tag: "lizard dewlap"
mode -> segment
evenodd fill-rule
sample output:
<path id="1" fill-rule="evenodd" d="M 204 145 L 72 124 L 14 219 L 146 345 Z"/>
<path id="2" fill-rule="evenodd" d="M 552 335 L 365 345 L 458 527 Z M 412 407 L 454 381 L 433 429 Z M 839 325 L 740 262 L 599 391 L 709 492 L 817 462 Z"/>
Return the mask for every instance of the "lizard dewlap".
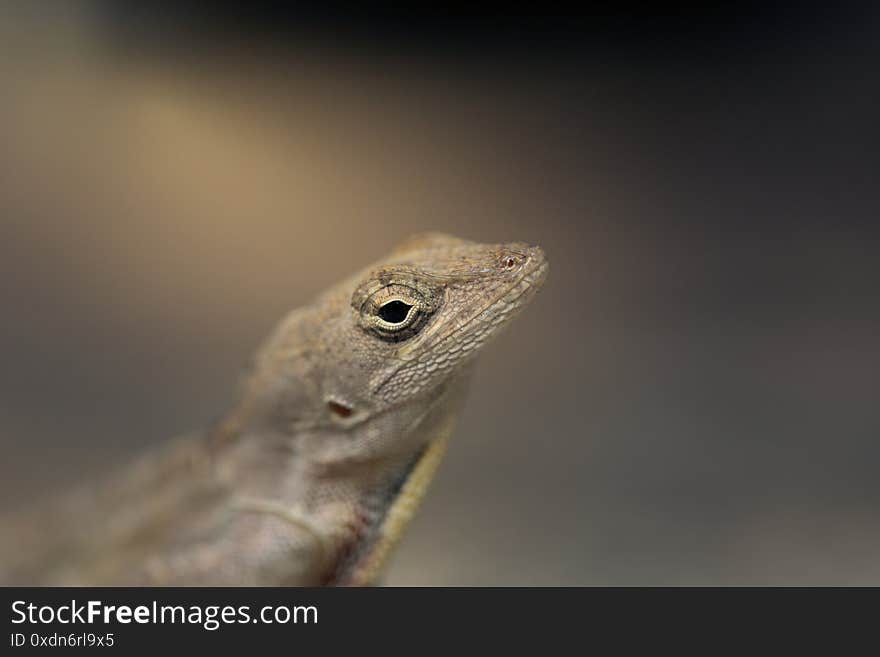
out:
<path id="1" fill-rule="evenodd" d="M 214 429 L 177 440 L 100 483 L 77 490 L 57 504 L 4 521 L 0 583 L 23 585 L 366 585 L 375 583 L 431 480 L 456 424 L 474 357 L 528 303 L 544 282 L 548 265 L 541 249 L 521 243 L 485 245 L 437 233 L 411 238 L 382 260 L 326 291 L 311 304 L 291 311 L 259 350 L 241 386 L 237 403 Z"/>

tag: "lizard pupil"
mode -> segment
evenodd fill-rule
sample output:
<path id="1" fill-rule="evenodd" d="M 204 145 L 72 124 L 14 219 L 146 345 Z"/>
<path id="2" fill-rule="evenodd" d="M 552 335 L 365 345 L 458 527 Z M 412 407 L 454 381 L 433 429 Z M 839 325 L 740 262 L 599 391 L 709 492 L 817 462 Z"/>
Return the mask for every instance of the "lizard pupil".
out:
<path id="1" fill-rule="evenodd" d="M 403 322 L 407 317 L 412 306 L 400 300 L 394 300 L 385 304 L 379 309 L 378 316 L 383 320 L 391 324 L 397 324 Z"/>

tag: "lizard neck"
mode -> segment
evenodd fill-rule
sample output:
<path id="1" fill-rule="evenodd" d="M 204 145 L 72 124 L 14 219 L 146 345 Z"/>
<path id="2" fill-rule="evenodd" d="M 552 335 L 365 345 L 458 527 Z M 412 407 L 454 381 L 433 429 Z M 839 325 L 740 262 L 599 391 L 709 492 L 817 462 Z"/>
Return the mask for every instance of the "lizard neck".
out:
<path id="1" fill-rule="evenodd" d="M 387 495 L 367 517 L 373 516 L 373 520 L 359 538 L 351 544 L 328 577 L 326 584 L 346 586 L 367 586 L 373 584 L 381 575 L 390 555 L 399 542 L 403 532 L 417 510 L 447 448 L 451 426 L 447 434 L 436 438 L 417 455 L 393 484 Z"/>
<path id="2" fill-rule="evenodd" d="M 378 488 L 363 495 L 357 506 L 355 529 L 341 545 L 325 579 L 324 584 L 348 586 L 363 586 L 373 584 L 381 577 L 389 558 L 419 506 L 447 449 L 449 440 L 454 430 L 466 392 L 469 376 L 461 376 L 431 409 L 417 429 L 424 438 L 413 454 L 389 475 Z"/>

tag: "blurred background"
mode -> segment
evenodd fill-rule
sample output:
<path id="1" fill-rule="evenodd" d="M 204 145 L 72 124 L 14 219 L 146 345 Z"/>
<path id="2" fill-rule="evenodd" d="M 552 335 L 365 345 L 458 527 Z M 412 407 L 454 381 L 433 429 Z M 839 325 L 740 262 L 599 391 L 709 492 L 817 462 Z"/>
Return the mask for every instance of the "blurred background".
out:
<path id="1" fill-rule="evenodd" d="M 243 364 L 281 316 L 415 232 L 438 229 L 482 242 L 525 241 L 543 245 L 552 263 L 548 284 L 529 310 L 484 353 L 453 447 L 388 572 L 394 585 L 880 584 L 880 305 L 878 151 L 880 147 L 880 12 L 870 7 L 784 7 L 643 14 L 602 10 L 583 16 L 370 15 L 300 9 L 198 9 L 195 3 L 5 2 L 0 13 L 0 510 L 14 508 L 100 474 L 159 440 L 211 423 L 227 407 Z"/>

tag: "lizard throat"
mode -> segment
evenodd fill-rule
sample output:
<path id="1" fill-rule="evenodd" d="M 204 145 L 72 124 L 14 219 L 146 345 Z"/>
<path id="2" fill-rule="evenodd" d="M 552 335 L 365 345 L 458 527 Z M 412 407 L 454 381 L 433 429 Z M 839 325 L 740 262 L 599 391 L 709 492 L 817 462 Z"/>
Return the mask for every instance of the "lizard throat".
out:
<path id="1" fill-rule="evenodd" d="M 404 530 L 415 513 L 445 453 L 449 431 L 432 441 L 422 449 L 404 469 L 400 477 L 394 481 L 377 505 L 378 509 L 367 510 L 363 515 L 367 518 L 365 528 L 358 533 L 329 577 L 326 584 L 340 586 L 370 586 L 379 578 L 392 551 L 400 540 Z"/>

